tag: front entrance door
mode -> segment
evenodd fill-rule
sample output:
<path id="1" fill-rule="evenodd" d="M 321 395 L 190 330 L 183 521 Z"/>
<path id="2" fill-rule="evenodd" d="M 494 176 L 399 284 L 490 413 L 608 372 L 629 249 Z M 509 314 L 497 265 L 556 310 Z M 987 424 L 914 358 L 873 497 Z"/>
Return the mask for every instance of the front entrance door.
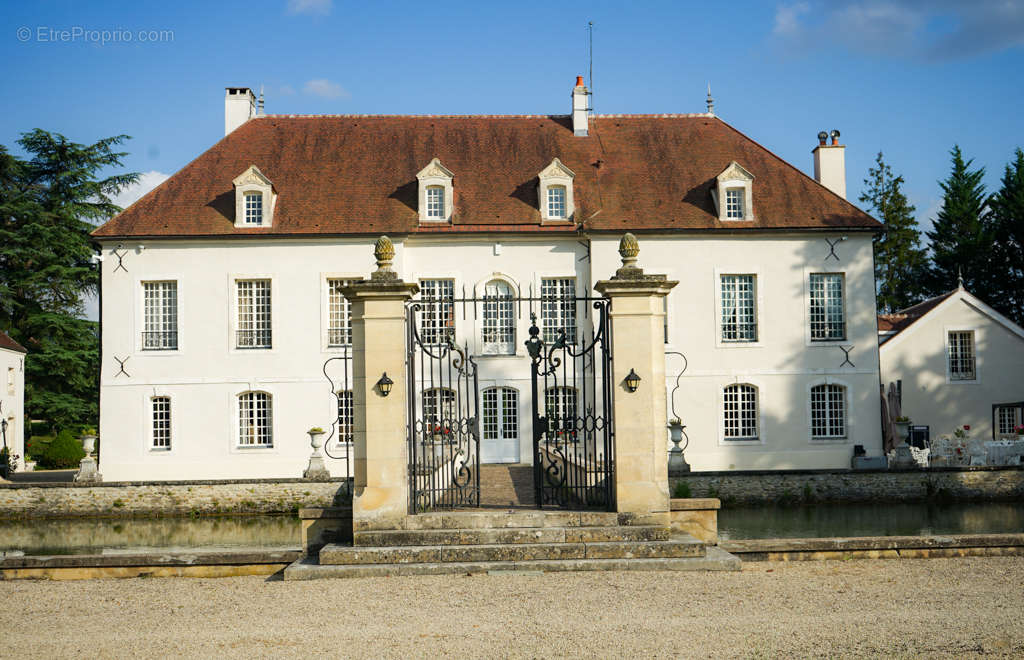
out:
<path id="1" fill-rule="evenodd" d="M 517 463 L 519 459 L 519 438 L 518 393 L 516 389 L 505 387 L 495 387 L 482 391 L 482 416 L 481 463 Z"/>

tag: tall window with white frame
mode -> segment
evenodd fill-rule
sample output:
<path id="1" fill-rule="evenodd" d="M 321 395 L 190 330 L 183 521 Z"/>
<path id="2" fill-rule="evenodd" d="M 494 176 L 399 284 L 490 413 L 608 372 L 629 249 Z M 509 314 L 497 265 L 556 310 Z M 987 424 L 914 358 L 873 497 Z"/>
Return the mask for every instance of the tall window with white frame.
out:
<path id="1" fill-rule="evenodd" d="M 757 418 L 758 412 L 757 390 L 754 386 L 747 384 L 734 384 L 724 388 L 723 395 L 723 436 L 726 441 L 755 441 L 759 439 Z"/>
<path id="2" fill-rule="evenodd" d="M 566 219 L 567 215 L 566 196 L 566 187 L 559 185 L 553 185 L 547 187 L 547 203 L 548 217 L 551 219 Z"/>
<path id="3" fill-rule="evenodd" d="M 440 345 L 454 340 L 455 332 L 454 321 L 454 281 L 450 279 L 425 279 L 420 281 L 421 306 L 420 321 L 420 341 L 425 345 Z"/>
<path id="4" fill-rule="evenodd" d="M 482 392 L 482 435 L 484 440 L 498 440 L 518 438 L 518 395 L 516 389 L 505 387 L 488 388 Z"/>
<path id="5" fill-rule="evenodd" d="M 238 401 L 239 435 L 238 444 L 242 447 L 269 447 L 273 446 L 272 429 L 272 396 L 265 392 L 250 392 L 239 394 Z"/>
<path id="6" fill-rule="evenodd" d="M 500 280 L 493 280 L 485 286 L 483 305 L 482 334 L 483 351 L 487 354 L 515 354 L 515 320 L 513 294 L 511 286 L 507 282 Z"/>
<path id="7" fill-rule="evenodd" d="M 576 342 L 577 329 L 576 322 L 575 278 L 541 278 L 541 319 L 542 339 L 549 344 L 557 340 L 558 330 L 564 330 L 567 343 L 572 344 Z"/>
<path id="8" fill-rule="evenodd" d="M 351 284 L 356 280 L 338 279 L 327 279 L 328 289 L 328 347 L 341 347 L 351 345 L 352 339 L 351 316 L 351 309 L 349 301 L 341 292 L 342 288 Z"/>
<path id="9" fill-rule="evenodd" d="M 551 386 L 545 392 L 545 413 L 549 422 L 549 427 L 559 441 L 570 442 L 575 441 L 576 431 L 577 407 L 578 393 L 575 387 L 561 386 Z"/>
<path id="10" fill-rule="evenodd" d="M 823 384 L 812 387 L 810 392 L 811 434 L 813 439 L 841 439 L 846 437 L 846 387 L 836 384 Z"/>
<path id="11" fill-rule="evenodd" d="M 811 341 L 841 341 L 846 339 L 846 329 L 844 295 L 844 275 L 839 273 L 815 273 L 810 275 L 809 282 L 810 303 L 809 307 L 810 337 Z"/>
<path id="12" fill-rule="evenodd" d="M 445 191 L 444 186 L 427 186 L 425 193 L 427 209 L 426 218 L 433 220 L 441 220 L 445 219 Z"/>
<path id="13" fill-rule="evenodd" d="M 271 304 L 271 280 L 237 280 L 237 336 L 236 347 L 240 349 L 268 349 L 272 347 Z"/>
<path id="14" fill-rule="evenodd" d="M 170 397 L 164 396 L 155 396 L 151 398 L 152 412 L 152 448 L 158 450 L 169 450 L 171 447 L 171 401 Z"/>
<path id="15" fill-rule="evenodd" d="M 256 192 L 245 193 L 244 199 L 245 203 L 245 224 L 255 226 L 262 225 L 263 217 L 263 194 Z"/>
<path id="16" fill-rule="evenodd" d="M 337 443 L 351 443 L 353 439 L 354 419 L 353 395 L 351 390 L 341 390 L 336 393 L 337 397 Z"/>
<path id="17" fill-rule="evenodd" d="M 744 188 L 728 188 L 726 191 L 726 211 L 725 218 L 735 220 L 741 220 L 745 218 L 744 202 L 745 192 Z"/>
<path id="18" fill-rule="evenodd" d="M 424 431 L 429 436 L 447 436 L 453 432 L 451 425 L 455 424 L 455 406 L 456 398 L 454 390 L 444 387 L 436 387 L 422 391 L 422 411 L 424 423 Z"/>
<path id="19" fill-rule="evenodd" d="M 974 331 L 949 331 L 948 336 L 948 360 L 950 381 L 976 381 L 976 369 Z"/>
<path id="20" fill-rule="evenodd" d="M 1001 436 L 1017 436 L 1017 430 L 1021 425 L 1021 408 L 1012 406 L 1002 406 L 997 408 L 997 418 L 998 434 Z"/>
<path id="21" fill-rule="evenodd" d="M 172 281 L 142 282 L 143 296 L 143 319 L 142 350 L 177 350 L 178 344 L 177 281 Z"/>
<path id="22" fill-rule="evenodd" d="M 749 275 L 721 275 L 721 342 L 756 342 L 758 338 L 756 307 L 756 276 Z"/>

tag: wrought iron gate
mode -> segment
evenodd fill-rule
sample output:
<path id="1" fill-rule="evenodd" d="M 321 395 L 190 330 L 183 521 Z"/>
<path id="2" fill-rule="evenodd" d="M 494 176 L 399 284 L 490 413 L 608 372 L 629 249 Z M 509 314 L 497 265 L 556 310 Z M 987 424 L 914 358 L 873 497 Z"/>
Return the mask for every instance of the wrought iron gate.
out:
<path id="1" fill-rule="evenodd" d="M 614 442 L 611 337 L 608 299 L 574 298 L 568 304 L 590 304 L 595 310 L 590 330 L 545 325 L 543 336 L 533 313 L 526 344 L 531 360 L 531 381 L 534 459 L 534 485 L 537 506 L 554 505 L 566 508 L 598 507 L 614 511 Z M 542 301 L 542 311 L 545 304 L 565 304 L 565 301 Z"/>
<path id="2" fill-rule="evenodd" d="M 453 315 L 454 303 L 450 299 L 432 300 L 411 301 L 407 306 L 408 430 L 410 510 L 413 514 L 429 510 L 476 506 L 480 504 L 479 461 L 479 401 L 477 367 L 466 345 L 460 348 L 455 341 Z"/>

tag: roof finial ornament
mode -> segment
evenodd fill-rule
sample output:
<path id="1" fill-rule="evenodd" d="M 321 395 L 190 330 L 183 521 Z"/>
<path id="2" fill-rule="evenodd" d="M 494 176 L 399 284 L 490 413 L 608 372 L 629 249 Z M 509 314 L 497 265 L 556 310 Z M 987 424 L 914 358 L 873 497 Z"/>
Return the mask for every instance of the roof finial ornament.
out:
<path id="1" fill-rule="evenodd" d="M 373 280 L 392 280 L 397 279 L 397 274 L 393 271 L 391 267 L 395 254 L 394 244 L 388 236 L 382 235 L 377 240 L 374 247 L 374 255 L 377 265 L 377 269 L 371 276 Z"/>
<path id="2" fill-rule="evenodd" d="M 711 91 L 710 82 L 708 82 L 707 87 L 707 97 L 706 101 L 708 114 L 714 114 L 714 100 L 712 96 Z"/>
<path id="3" fill-rule="evenodd" d="M 962 290 L 963 288 L 964 290 L 964 281 L 962 273 L 962 268 L 958 267 L 958 288 Z"/>
<path id="4" fill-rule="evenodd" d="M 260 90 L 258 99 L 257 112 L 257 116 L 264 116 L 264 93 L 263 86 L 261 83 Z"/>
<path id="5" fill-rule="evenodd" d="M 636 279 L 643 276 L 643 271 L 637 262 L 640 249 L 636 238 L 634 234 L 627 232 L 622 237 L 620 241 L 618 251 L 622 260 L 622 265 L 616 272 L 615 279 Z"/>

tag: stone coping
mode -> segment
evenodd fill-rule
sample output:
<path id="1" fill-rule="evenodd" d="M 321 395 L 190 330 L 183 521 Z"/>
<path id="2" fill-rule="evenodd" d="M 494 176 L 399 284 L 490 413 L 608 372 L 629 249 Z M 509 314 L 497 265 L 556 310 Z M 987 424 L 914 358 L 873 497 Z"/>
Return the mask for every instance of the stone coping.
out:
<path id="1" fill-rule="evenodd" d="M 948 548 L 989 547 L 1024 547 L 1024 534 L 969 534 L 964 535 L 910 536 L 889 536 L 834 538 L 757 539 L 720 541 L 719 545 L 730 553 L 811 552 Z"/>
<path id="2" fill-rule="evenodd" d="M 165 552 L 154 551 L 142 552 L 120 551 L 101 554 L 73 555 L 23 555 L 19 553 L 0 553 L 0 570 L 18 568 L 82 568 L 105 567 L 230 565 L 263 564 L 289 564 L 304 556 L 300 548 L 240 548 L 236 550 L 169 549 Z"/>
<path id="3" fill-rule="evenodd" d="M 706 510 L 716 510 L 721 508 L 721 501 L 717 498 L 688 498 L 682 499 L 674 498 L 670 500 L 670 510 L 675 511 Z"/>
<path id="4" fill-rule="evenodd" d="M 751 470 L 703 471 L 678 472 L 670 471 L 669 476 L 674 479 L 682 479 L 690 476 L 697 477 L 761 476 L 800 475 L 829 475 L 834 474 L 845 475 L 911 473 L 925 474 L 932 473 L 984 472 L 1010 471 L 1015 472 L 1024 470 L 1024 465 L 1019 466 L 965 466 L 917 468 L 855 469 L 848 468 L 814 469 Z"/>
<path id="5" fill-rule="evenodd" d="M 271 479 L 241 479 L 205 480 L 149 481 L 91 482 L 11 482 L 0 480 L 0 489 L 55 488 L 81 489 L 86 488 L 101 488 L 171 486 L 237 485 L 244 484 L 282 484 L 337 483 L 342 484 L 348 482 L 352 478 L 313 479 L 295 478 L 275 478 Z"/>
<path id="6" fill-rule="evenodd" d="M 346 519 L 352 517 L 352 506 L 346 506 L 344 507 L 318 507 L 300 508 L 298 512 L 298 517 L 303 520 L 330 519 Z"/>

